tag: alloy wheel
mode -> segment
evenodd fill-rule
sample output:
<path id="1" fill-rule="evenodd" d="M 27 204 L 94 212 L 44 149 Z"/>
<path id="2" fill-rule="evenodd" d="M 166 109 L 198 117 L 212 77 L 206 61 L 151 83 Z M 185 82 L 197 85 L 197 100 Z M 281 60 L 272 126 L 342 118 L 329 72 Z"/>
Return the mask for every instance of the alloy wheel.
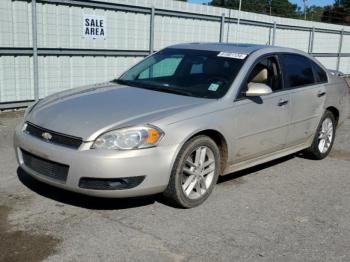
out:
<path id="1" fill-rule="evenodd" d="M 188 198 L 193 199 L 197 199 L 204 195 L 212 184 L 215 173 L 216 166 L 215 161 L 214 153 L 209 147 L 205 146 L 201 146 L 193 150 L 189 155 L 186 160 L 182 170 L 182 188 L 183 192 Z"/>
<path id="2" fill-rule="evenodd" d="M 328 151 L 332 143 L 333 137 L 333 123 L 331 119 L 326 117 L 322 123 L 318 138 L 319 139 L 318 148 L 319 150 L 322 154 Z"/>

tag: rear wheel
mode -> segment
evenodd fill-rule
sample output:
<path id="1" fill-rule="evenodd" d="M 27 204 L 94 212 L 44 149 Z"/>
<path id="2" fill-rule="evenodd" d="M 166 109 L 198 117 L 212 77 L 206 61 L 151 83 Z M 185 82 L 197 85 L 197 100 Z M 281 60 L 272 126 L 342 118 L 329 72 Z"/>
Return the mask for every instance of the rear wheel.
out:
<path id="1" fill-rule="evenodd" d="M 336 125 L 336 121 L 334 116 L 331 112 L 327 110 L 323 116 L 321 120 L 316 133 L 312 144 L 310 148 L 306 150 L 307 153 L 311 158 L 320 160 L 324 158 L 328 155 L 332 148 L 334 142 Z"/>
<path id="2" fill-rule="evenodd" d="M 206 200 L 212 191 L 217 181 L 220 170 L 220 153 L 218 147 L 213 140 L 206 136 L 199 136 L 187 141 L 180 151 L 177 157 L 173 168 L 168 186 L 164 193 L 167 199 L 177 206 L 188 208 L 198 206 Z"/>

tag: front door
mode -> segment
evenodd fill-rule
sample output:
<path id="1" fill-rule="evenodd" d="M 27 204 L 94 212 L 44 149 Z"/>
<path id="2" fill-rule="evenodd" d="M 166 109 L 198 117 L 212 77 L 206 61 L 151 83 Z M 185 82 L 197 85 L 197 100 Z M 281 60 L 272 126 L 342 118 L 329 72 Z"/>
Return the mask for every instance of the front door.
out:
<path id="1" fill-rule="evenodd" d="M 285 145 L 287 133 L 291 118 L 290 105 L 290 98 L 289 91 L 284 91 L 281 74 L 277 58 L 274 56 L 263 58 L 255 65 L 251 71 L 249 76 L 243 86 L 241 94 L 235 102 L 234 109 L 234 116 L 236 123 L 236 137 L 233 162 L 235 163 L 265 155 L 283 149 Z M 245 87 L 249 82 L 264 83 L 271 87 L 273 93 L 268 95 L 257 97 L 244 97 Z"/>

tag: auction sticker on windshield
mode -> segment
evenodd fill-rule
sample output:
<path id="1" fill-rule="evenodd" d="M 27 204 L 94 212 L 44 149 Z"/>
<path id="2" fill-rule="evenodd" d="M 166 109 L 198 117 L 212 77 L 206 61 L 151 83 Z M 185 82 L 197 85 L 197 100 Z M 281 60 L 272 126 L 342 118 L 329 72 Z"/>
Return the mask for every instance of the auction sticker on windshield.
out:
<path id="1" fill-rule="evenodd" d="M 236 53 L 226 52 L 221 52 L 217 55 L 219 57 L 223 57 L 237 59 L 245 59 L 247 56 L 247 54 Z"/>

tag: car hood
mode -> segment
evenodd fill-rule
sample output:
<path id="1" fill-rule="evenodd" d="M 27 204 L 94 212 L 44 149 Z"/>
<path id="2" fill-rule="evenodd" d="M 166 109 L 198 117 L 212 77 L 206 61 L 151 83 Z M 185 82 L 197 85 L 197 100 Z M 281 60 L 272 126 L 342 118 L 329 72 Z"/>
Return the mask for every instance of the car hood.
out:
<path id="1" fill-rule="evenodd" d="M 167 116 L 180 110 L 188 109 L 208 102 L 208 99 L 204 99 L 173 94 L 114 84 L 115 83 L 106 83 L 97 85 L 74 89 L 56 94 L 48 97 L 40 101 L 28 115 L 26 120 L 41 127 L 57 132 L 73 136 L 81 137 L 85 141 L 89 141 L 94 139 L 101 133 L 111 129 L 134 125 L 146 124 Z"/>

